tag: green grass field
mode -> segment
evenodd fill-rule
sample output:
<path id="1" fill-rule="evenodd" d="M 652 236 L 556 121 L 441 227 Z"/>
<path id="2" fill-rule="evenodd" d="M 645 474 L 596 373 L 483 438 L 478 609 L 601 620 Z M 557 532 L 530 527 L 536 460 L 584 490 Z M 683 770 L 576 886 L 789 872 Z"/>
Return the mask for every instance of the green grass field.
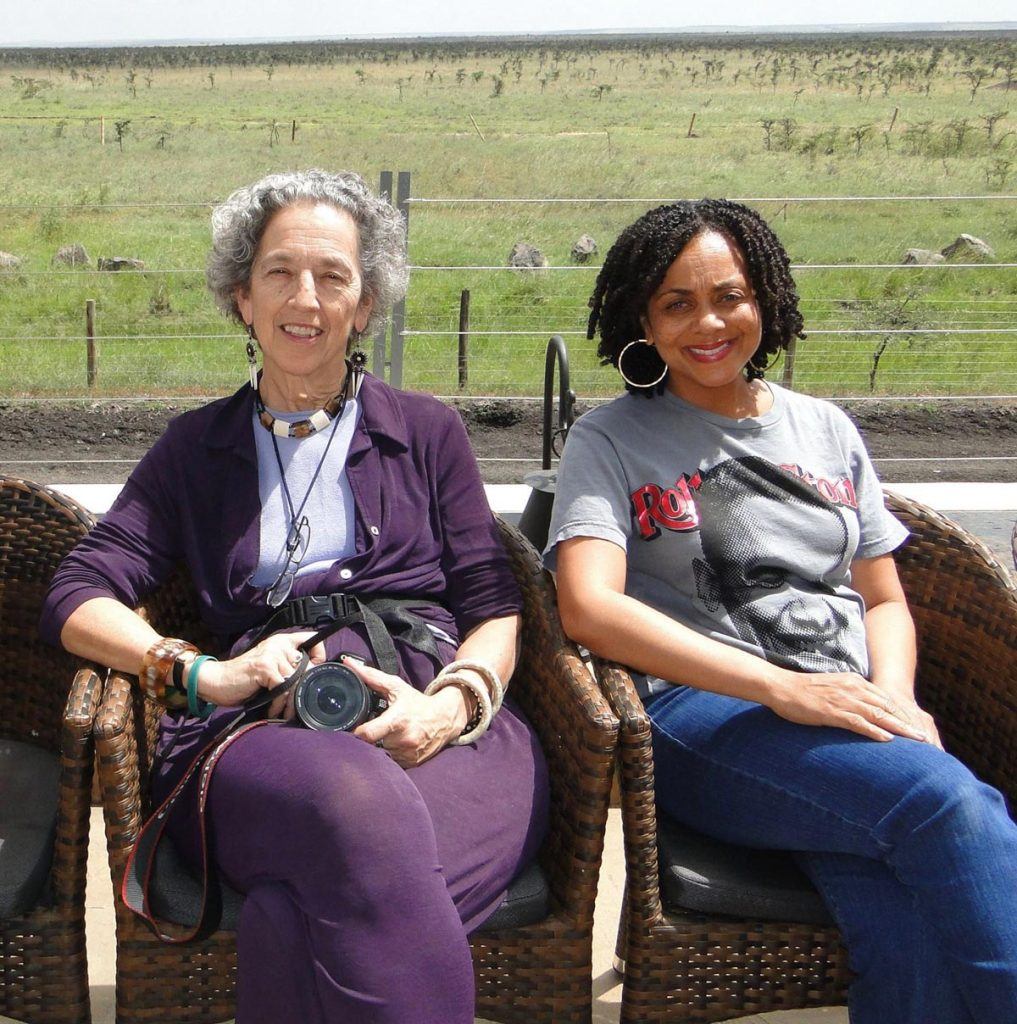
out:
<path id="1" fill-rule="evenodd" d="M 706 195 L 791 200 L 757 205 L 782 236 L 795 264 L 808 328 L 818 331 L 906 329 L 947 333 L 814 335 L 799 347 L 794 386 L 826 395 L 1017 394 L 1017 276 L 1012 269 L 808 269 L 817 264 L 896 264 L 910 246 L 938 250 L 964 231 L 989 241 L 999 263 L 1017 263 L 1017 202 L 1011 199 L 922 202 L 794 202 L 796 196 L 1013 196 L 1017 188 L 1017 37 L 991 34 L 930 39 L 838 37 L 761 41 L 692 39 L 426 45 L 109 51 L 0 52 L 0 248 L 23 259 L 19 271 L 0 274 L 0 396 L 85 394 L 84 302 L 95 298 L 100 346 L 97 395 L 224 393 L 244 378 L 240 337 L 214 311 L 201 277 L 208 237 L 208 203 L 267 171 L 316 166 L 357 168 L 373 183 L 382 168 L 411 171 L 413 198 L 528 198 L 641 200 L 609 203 L 411 203 L 410 215 L 411 284 L 407 307 L 404 385 L 455 393 L 459 291 L 471 290 L 470 394 L 537 394 L 541 388 L 544 344 L 551 332 L 566 332 L 578 392 L 605 395 L 618 387 L 613 373 L 600 367 L 582 333 L 596 267 L 514 273 L 432 267 L 503 266 L 516 240 L 539 246 L 554 266 L 568 267 L 570 245 L 583 231 L 595 237 L 602 255 L 620 229 L 658 200 Z M 52 254 L 69 242 L 82 242 L 91 255 L 143 258 L 145 274 L 53 273 Z"/>

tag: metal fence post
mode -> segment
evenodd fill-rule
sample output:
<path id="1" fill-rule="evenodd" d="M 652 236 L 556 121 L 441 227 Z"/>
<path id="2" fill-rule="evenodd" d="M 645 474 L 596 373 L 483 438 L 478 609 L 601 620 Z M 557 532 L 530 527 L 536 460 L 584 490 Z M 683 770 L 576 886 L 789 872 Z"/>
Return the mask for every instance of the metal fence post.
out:
<path id="1" fill-rule="evenodd" d="M 403 333 L 406 320 L 406 303 L 404 297 L 394 306 L 392 318 L 390 383 L 393 387 L 402 388 L 404 347 Z M 403 217 L 406 228 L 406 250 L 408 256 L 409 242 L 409 201 L 411 184 L 411 174 L 407 171 L 399 171 L 397 179 L 396 206 Z"/>
<path id="2" fill-rule="evenodd" d="M 376 329 L 373 338 L 372 371 L 375 376 L 382 380 L 386 379 L 386 339 L 388 328 L 388 321 L 384 320 Z M 379 195 L 391 201 L 393 193 L 393 173 L 388 170 L 384 170 L 380 172 L 379 187 Z"/>

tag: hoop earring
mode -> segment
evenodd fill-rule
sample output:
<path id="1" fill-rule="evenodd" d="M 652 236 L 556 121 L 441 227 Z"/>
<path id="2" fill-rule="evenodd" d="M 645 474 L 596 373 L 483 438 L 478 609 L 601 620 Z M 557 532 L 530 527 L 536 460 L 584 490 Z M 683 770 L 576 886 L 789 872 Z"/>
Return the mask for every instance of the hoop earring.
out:
<path id="1" fill-rule="evenodd" d="M 246 354 L 249 371 L 249 380 L 252 391 L 258 391 L 258 367 L 256 355 L 255 343 L 256 339 L 254 331 L 253 323 L 247 325 L 248 340 L 246 346 Z"/>
<path id="2" fill-rule="evenodd" d="M 625 345 L 619 354 L 617 361 L 617 369 L 624 382 L 633 387 L 641 389 L 647 389 L 655 387 L 663 381 L 668 373 L 668 367 L 660 357 L 659 353 L 655 353 L 663 368 L 657 378 L 649 382 L 642 382 L 634 380 L 627 375 L 623 367 L 623 359 L 625 355 L 633 346 L 642 345 L 648 348 L 654 348 L 644 339 L 638 339 Z"/>

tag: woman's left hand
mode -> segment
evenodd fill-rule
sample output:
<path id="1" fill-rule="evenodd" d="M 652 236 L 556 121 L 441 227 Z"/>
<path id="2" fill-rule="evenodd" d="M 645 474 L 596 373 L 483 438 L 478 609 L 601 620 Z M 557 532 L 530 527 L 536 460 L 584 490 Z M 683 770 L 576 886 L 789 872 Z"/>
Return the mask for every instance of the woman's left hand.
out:
<path id="1" fill-rule="evenodd" d="M 942 750 L 943 746 L 936 724 L 932 716 L 917 704 L 913 696 L 900 696 L 895 699 L 895 705 L 902 716 L 916 725 L 925 733 L 926 741 Z"/>
<path id="2" fill-rule="evenodd" d="M 367 742 L 382 746 L 400 767 L 409 768 L 419 764 L 436 754 L 462 733 L 467 721 L 465 701 L 458 687 L 447 687 L 432 696 L 425 695 L 400 678 L 351 659 L 344 659 L 343 664 L 352 670 L 371 689 L 385 698 L 389 706 L 386 711 L 358 727 L 353 734 Z"/>

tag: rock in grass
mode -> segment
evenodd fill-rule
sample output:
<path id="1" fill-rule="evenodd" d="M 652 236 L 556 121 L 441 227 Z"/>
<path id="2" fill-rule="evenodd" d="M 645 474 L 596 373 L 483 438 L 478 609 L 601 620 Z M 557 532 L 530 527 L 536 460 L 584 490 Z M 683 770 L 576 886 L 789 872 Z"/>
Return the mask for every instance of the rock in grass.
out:
<path id="1" fill-rule="evenodd" d="M 81 266 L 87 267 L 91 265 L 91 260 L 84 246 L 79 243 L 73 243 L 59 248 L 52 258 L 52 264 L 72 267 Z"/>
<path id="2" fill-rule="evenodd" d="M 508 261 L 508 266 L 512 267 L 534 269 L 546 268 L 549 264 L 547 259 L 537 247 L 525 242 L 517 242 L 512 249 Z"/>
<path id="3" fill-rule="evenodd" d="M 946 258 L 943 254 L 931 250 L 916 248 L 909 248 L 904 254 L 901 263 L 908 265 L 927 265 L 944 263 Z"/>
<path id="4" fill-rule="evenodd" d="M 11 253 L 0 251 L 0 270 L 15 270 L 21 267 L 22 259 Z"/>
<path id="5" fill-rule="evenodd" d="M 146 266 L 143 260 L 133 258 L 115 257 L 99 257 L 98 262 L 98 269 L 102 271 L 145 270 Z"/>
<path id="6" fill-rule="evenodd" d="M 574 263 L 579 264 L 586 264 L 598 251 L 597 245 L 594 239 L 588 234 L 582 234 L 573 245 L 571 249 L 571 258 Z"/>
<path id="7" fill-rule="evenodd" d="M 941 251 L 944 259 L 960 262 L 994 261 L 996 257 L 993 249 L 984 241 L 969 234 L 963 233 Z"/>

